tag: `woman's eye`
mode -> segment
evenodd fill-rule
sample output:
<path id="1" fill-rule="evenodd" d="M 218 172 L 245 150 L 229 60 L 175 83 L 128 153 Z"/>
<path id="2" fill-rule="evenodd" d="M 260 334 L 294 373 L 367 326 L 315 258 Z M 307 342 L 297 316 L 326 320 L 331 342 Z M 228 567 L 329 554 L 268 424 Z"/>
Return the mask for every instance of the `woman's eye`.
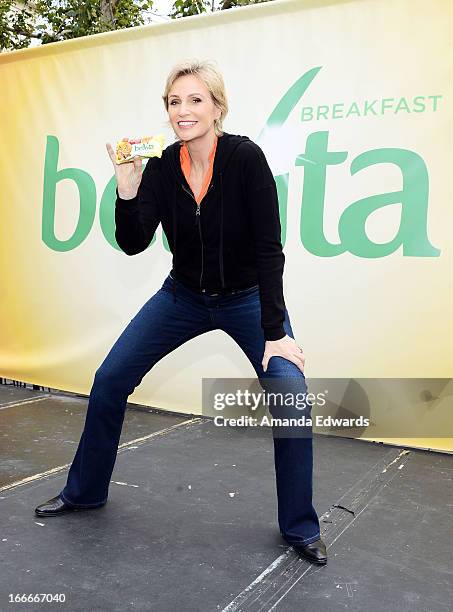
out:
<path id="1" fill-rule="evenodd" d="M 195 98 L 196 99 L 192 99 L 194 100 L 192 101 L 201 102 L 201 99 L 199 99 Z M 172 100 L 170 103 L 170 105 L 173 105 L 174 102 L 178 102 L 176 100 Z"/>

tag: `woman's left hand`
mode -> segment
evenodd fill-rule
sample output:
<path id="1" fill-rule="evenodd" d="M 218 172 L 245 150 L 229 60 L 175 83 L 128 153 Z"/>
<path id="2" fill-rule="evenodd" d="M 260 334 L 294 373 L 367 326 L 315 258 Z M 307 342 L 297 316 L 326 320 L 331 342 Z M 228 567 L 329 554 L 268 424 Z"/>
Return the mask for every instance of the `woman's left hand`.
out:
<path id="1" fill-rule="evenodd" d="M 265 350 L 262 362 L 262 365 L 265 373 L 267 370 L 267 366 L 269 361 L 272 356 L 280 356 L 292 362 L 299 367 L 302 372 L 304 372 L 305 357 L 302 349 L 297 344 L 295 340 L 288 335 L 285 335 L 284 337 L 278 340 L 271 341 L 267 340 L 265 343 Z"/>

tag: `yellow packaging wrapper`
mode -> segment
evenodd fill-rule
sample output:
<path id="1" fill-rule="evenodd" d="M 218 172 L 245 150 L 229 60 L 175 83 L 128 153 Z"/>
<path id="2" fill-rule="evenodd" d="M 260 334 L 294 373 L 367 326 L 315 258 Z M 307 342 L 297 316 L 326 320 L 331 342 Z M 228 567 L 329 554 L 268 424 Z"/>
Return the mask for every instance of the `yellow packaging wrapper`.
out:
<path id="1" fill-rule="evenodd" d="M 148 158 L 156 156 L 161 157 L 165 141 L 165 137 L 163 134 L 136 138 L 124 139 L 118 142 L 116 146 L 116 163 L 119 164 L 132 161 L 134 157 L 138 156 L 142 158 Z"/>

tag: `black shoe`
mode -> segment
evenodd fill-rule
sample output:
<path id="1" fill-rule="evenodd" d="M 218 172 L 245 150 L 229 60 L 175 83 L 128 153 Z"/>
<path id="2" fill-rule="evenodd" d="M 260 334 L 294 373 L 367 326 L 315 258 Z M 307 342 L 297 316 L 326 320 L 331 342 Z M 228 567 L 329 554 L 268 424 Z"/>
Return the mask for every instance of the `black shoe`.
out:
<path id="1" fill-rule="evenodd" d="M 327 556 L 325 543 L 320 539 L 308 544 L 302 544 L 292 545 L 298 554 L 305 559 L 311 562 L 323 565 L 327 563 Z"/>
<path id="2" fill-rule="evenodd" d="M 59 495 L 55 496 L 44 503 L 40 505 L 35 508 L 35 514 L 39 516 L 52 516 L 70 512 L 76 510 L 76 508 L 69 506 L 63 501 Z"/>

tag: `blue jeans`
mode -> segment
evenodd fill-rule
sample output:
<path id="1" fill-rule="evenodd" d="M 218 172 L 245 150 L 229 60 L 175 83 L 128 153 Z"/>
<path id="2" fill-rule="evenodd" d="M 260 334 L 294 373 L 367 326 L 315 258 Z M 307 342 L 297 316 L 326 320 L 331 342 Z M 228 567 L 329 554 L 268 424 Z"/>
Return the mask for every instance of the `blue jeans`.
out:
<path id="1" fill-rule="evenodd" d="M 67 482 L 60 495 L 67 504 L 81 508 L 101 506 L 107 502 L 109 485 L 115 462 L 128 398 L 144 377 L 159 360 L 190 339 L 209 331 L 220 329 L 233 338 L 249 359 L 261 383 L 276 377 L 293 377 L 294 382 L 306 389 L 305 376 L 295 364 L 280 356 L 271 357 L 265 373 L 261 363 L 264 353 L 265 341 L 261 323 L 261 311 L 258 285 L 231 294 L 212 296 L 195 292 L 178 282 L 176 303 L 173 298 L 172 291 L 174 281 L 170 273 L 159 290 L 147 301 L 123 331 L 96 372 L 90 393 L 84 429 L 75 456 L 68 473 Z M 279 526 L 281 534 L 289 544 L 310 543 L 320 538 L 319 520 L 312 504 L 312 476 L 313 466 L 312 437 L 280 437 L 273 435 Z M 294 338 L 287 310 L 283 329 Z"/>

